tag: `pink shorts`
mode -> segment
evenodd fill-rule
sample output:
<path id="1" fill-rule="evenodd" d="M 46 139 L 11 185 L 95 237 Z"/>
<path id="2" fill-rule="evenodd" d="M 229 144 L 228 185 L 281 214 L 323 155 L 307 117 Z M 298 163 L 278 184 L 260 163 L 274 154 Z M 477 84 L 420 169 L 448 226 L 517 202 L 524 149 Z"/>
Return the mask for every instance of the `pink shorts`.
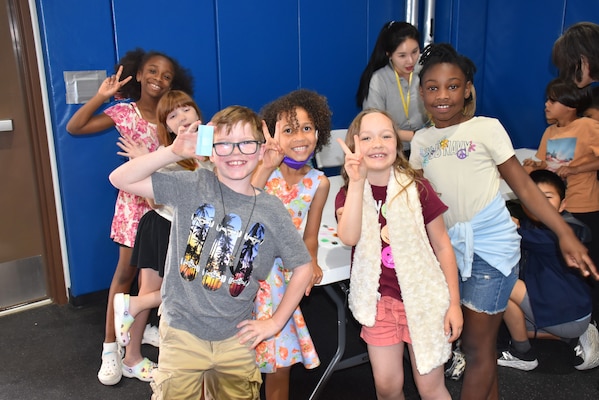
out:
<path id="1" fill-rule="evenodd" d="M 360 337 L 368 344 L 374 346 L 388 346 L 398 344 L 402 342 L 411 344 L 404 304 L 403 302 L 394 298 L 388 296 L 384 296 L 378 301 L 375 322 L 373 327 L 362 326 Z"/>

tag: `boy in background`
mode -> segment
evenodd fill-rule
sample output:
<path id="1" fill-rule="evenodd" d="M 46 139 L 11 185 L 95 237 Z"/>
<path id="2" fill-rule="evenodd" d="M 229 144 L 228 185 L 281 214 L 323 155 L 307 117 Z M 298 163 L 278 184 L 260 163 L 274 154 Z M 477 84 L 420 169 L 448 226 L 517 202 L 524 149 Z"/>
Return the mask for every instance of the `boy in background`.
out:
<path id="1" fill-rule="evenodd" d="M 599 263 L 599 181 L 597 177 L 599 170 L 599 120 L 579 116 L 588 113 L 589 106 L 592 102 L 591 89 L 579 89 L 571 81 L 559 79 L 551 80 L 546 89 L 545 116 L 554 123 L 545 130 L 535 157 L 542 161 L 524 160 L 523 165 L 528 172 L 538 169 L 548 169 L 555 172 L 566 181 L 567 189 L 566 196 L 567 204 L 566 209 L 576 218 L 589 227 L 592 237 L 587 246 L 589 254 L 595 264 Z M 596 319 L 599 318 L 599 284 L 592 279 L 588 279 L 587 283 L 593 288 L 593 313 Z"/>
<path id="2" fill-rule="evenodd" d="M 554 233 L 539 222 L 527 209 L 523 207 L 524 217 L 519 220 L 519 232 L 522 237 L 521 245 L 522 251 L 520 277 L 512 290 L 504 318 L 512 339 L 508 350 L 504 351 L 498 361 L 498 365 L 529 371 L 539 366 L 529 338 L 562 340 L 569 343 L 578 338 L 575 349 L 576 355 L 582 358 L 583 362 L 574 367 L 579 370 L 591 369 L 599 366 L 599 332 L 591 320 L 592 307 L 590 289 L 579 272 L 566 266 L 560 253 L 557 238 Z M 572 228 L 581 242 L 586 243 L 590 240 L 590 230 L 566 211 L 566 186 L 560 177 L 551 171 L 541 169 L 532 172 L 530 176 L 547 198 Z"/>

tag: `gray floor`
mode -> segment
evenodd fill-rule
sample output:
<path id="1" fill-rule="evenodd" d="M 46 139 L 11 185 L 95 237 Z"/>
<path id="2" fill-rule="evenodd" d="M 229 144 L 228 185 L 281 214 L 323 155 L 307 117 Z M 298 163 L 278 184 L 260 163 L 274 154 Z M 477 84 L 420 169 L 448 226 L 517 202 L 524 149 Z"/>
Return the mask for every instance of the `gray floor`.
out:
<path id="1" fill-rule="evenodd" d="M 96 375 L 100 362 L 101 343 L 103 338 L 105 304 L 100 303 L 83 307 L 49 305 L 0 318 L 0 334 L 2 338 L 0 349 L 0 399 L 54 400 L 71 399 L 150 399 L 150 389 L 148 384 L 136 380 L 124 378 L 117 386 L 105 387 L 97 381 Z M 499 369 L 501 399 L 599 399 L 599 368 L 591 371 L 578 371 L 573 368 L 575 360 L 573 354 L 565 344 L 553 341 L 536 341 L 535 345 L 539 352 L 539 367 L 534 371 L 526 372 L 503 368 Z M 336 343 L 336 319 L 335 308 L 321 289 L 317 288 L 310 298 L 304 300 L 302 307 L 323 364 L 327 363 L 334 354 Z M 335 372 L 322 393 L 321 399 L 375 399 L 372 374 L 368 363 L 359 366 Z M 322 374 L 324 366 L 308 372 L 299 365 L 292 370 L 291 400 L 307 399 Z M 357 336 L 357 327 L 350 323 L 348 331 L 348 356 L 361 353 L 365 349 Z M 406 375 L 406 399 L 419 399 L 410 375 Z M 453 398 L 459 398 L 460 383 L 447 380 L 447 385 Z M 158 350 L 145 344 L 143 350 L 148 357 L 156 360 Z"/>

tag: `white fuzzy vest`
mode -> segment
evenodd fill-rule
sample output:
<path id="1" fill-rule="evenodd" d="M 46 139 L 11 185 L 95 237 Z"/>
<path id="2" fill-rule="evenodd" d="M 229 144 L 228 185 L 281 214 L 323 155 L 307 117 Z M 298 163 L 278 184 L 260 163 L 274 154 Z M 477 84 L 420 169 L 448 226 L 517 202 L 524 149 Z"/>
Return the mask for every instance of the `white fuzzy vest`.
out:
<path id="1" fill-rule="evenodd" d="M 386 198 L 387 212 L 386 217 L 390 243 L 395 265 L 395 269 L 407 315 L 408 326 L 416 361 L 417 368 L 420 374 L 425 374 L 446 362 L 451 354 L 451 346 L 444 332 L 444 318 L 450 303 L 448 286 L 438 261 L 431 247 L 425 228 L 417 185 L 414 181 L 399 195 L 400 189 L 409 183 L 409 178 L 402 174 L 397 174 L 399 182 L 395 179 L 396 174 L 392 171 L 388 185 Z M 349 306 L 354 316 L 363 326 L 374 326 L 375 320 L 379 282 L 381 272 L 381 240 L 377 209 L 370 185 L 366 182 L 364 189 L 364 201 L 360 241 L 356 245 L 350 279 Z"/>

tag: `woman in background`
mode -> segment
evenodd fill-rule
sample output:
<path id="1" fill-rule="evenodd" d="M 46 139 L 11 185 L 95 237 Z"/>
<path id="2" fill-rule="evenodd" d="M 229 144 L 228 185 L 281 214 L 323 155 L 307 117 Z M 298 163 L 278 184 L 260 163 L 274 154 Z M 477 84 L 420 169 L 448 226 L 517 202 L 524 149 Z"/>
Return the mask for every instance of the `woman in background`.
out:
<path id="1" fill-rule="evenodd" d="M 389 113 L 398 129 L 404 151 L 409 154 L 410 142 L 416 130 L 422 128 L 427 123 L 428 118 L 418 92 L 419 84 L 418 74 L 420 67 L 418 63 L 420 52 L 420 34 L 414 26 L 406 22 L 390 21 L 383 26 L 380 32 L 368 63 L 361 76 L 359 87 L 356 96 L 357 106 L 364 110 L 371 108 L 383 110 Z"/>

